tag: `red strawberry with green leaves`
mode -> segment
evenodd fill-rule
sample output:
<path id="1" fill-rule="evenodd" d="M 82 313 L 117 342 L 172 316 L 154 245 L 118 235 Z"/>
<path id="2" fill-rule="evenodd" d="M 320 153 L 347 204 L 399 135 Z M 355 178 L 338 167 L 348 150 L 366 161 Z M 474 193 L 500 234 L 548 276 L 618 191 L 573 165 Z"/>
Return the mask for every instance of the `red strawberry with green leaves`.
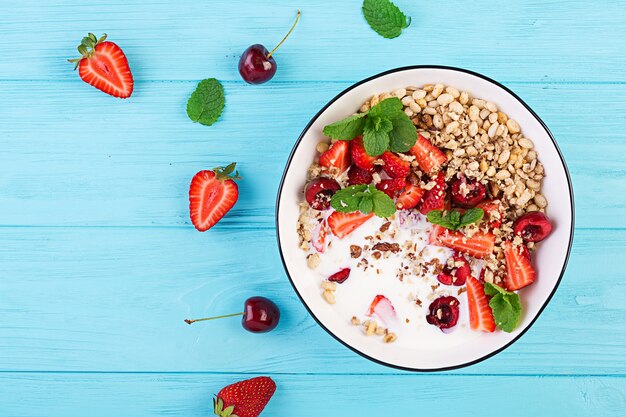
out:
<path id="1" fill-rule="evenodd" d="M 233 207 L 237 200 L 238 196 L 238 187 L 234 180 L 240 179 L 235 169 L 236 163 L 232 163 L 225 167 L 218 167 L 211 170 L 204 170 L 197 173 L 193 178 L 190 185 L 189 194 L 190 219 L 197 230 L 203 232 L 209 229 L 213 226 Z"/>
<path id="2" fill-rule="evenodd" d="M 134 83 L 127 59 L 121 48 L 116 44 L 109 41 L 105 41 L 107 35 L 105 34 L 98 39 L 94 34 L 90 33 L 84 37 L 78 47 L 78 51 L 82 56 L 79 58 L 67 60 L 76 64 L 74 69 L 78 68 L 80 78 L 87 83 L 104 92 L 112 96 L 120 98 L 126 98 L 130 97 L 133 91 Z"/>
<path id="3" fill-rule="evenodd" d="M 276 390 L 276 384 L 270 377 L 262 376 L 240 381 L 222 388 L 214 400 L 214 412 L 217 416 L 224 417 L 258 417 L 261 413 L 273 395 Z"/>
<path id="4" fill-rule="evenodd" d="M 377 158 L 368 154 L 365 150 L 361 136 L 359 136 L 350 141 L 350 147 L 352 159 L 353 163 L 359 168 L 363 170 L 369 171 L 374 168 L 374 163 Z"/>
<path id="5" fill-rule="evenodd" d="M 410 174 L 410 170 L 411 164 L 392 152 L 386 151 L 380 156 L 384 163 L 383 169 L 388 176 L 392 178 L 406 178 Z"/>
<path id="6" fill-rule="evenodd" d="M 435 146 L 427 139 L 420 134 L 418 134 L 418 138 L 414 146 L 408 151 L 413 155 L 414 155 L 421 169 L 426 173 L 431 175 L 439 171 L 442 165 L 447 161 L 447 157 L 440 149 Z"/>

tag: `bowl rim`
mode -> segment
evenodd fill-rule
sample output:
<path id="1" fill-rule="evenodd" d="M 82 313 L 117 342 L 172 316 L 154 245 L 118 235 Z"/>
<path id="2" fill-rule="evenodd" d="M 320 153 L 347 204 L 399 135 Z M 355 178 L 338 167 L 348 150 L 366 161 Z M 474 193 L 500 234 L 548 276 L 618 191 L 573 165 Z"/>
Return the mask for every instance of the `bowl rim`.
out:
<path id="1" fill-rule="evenodd" d="M 317 324 L 336 340 L 357 354 L 377 364 L 404 371 L 421 372 L 438 372 L 459 369 L 479 363 L 505 350 L 517 341 L 532 327 L 551 300 L 556 292 L 561 282 L 568 263 L 574 238 L 575 214 L 573 186 L 568 168 L 562 153 L 552 133 L 544 122 L 527 103 L 509 88 L 489 77 L 471 70 L 452 66 L 438 65 L 409 65 L 390 69 L 371 76 L 354 83 L 340 92 L 329 101 L 315 114 L 304 128 L 295 143 L 290 153 L 282 176 L 279 185 L 276 199 L 275 218 L 275 230 L 280 257 L 283 267 L 291 285 L 303 305 Z M 295 153 L 305 135 L 316 120 L 336 101 L 348 92 L 357 87 L 368 82 L 390 74 L 415 69 L 435 69 L 455 71 L 465 73 L 482 79 L 491 83 L 504 90 L 525 107 L 528 111 L 540 124 L 546 132 L 553 144 L 559 156 L 567 181 L 569 190 L 571 214 L 570 235 L 566 254 L 560 274 L 552 290 L 547 298 L 527 327 L 520 332 L 516 337 L 503 346 L 477 359 L 457 365 L 437 368 L 413 368 L 389 363 L 373 357 L 355 348 L 330 331 L 315 314 L 304 300 L 290 274 L 286 264 L 280 239 L 279 226 L 280 199 L 284 183 Z"/>

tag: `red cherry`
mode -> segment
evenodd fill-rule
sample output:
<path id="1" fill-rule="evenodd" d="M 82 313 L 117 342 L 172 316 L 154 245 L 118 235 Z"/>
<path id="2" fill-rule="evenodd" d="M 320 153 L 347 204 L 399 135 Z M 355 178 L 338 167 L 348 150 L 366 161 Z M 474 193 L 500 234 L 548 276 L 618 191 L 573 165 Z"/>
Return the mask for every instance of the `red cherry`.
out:
<path id="1" fill-rule="evenodd" d="M 319 210 L 327 210 L 330 206 L 330 199 L 336 191 L 340 189 L 340 185 L 335 180 L 328 178 L 318 178 L 311 181 L 306 185 L 305 192 L 305 197 L 310 206 L 314 209 Z"/>
<path id="2" fill-rule="evenodd" d="M 517 219 L 514 224 L 514 233 L 522 237 L 525 241 L 532 242 L 538 242 L 543 240 L 552 232 L 552 226 L 546 215 L 540 212 L 528 212 Z"/>
<path id="3" fill-rule="evenodd" d="M 242 326 L 247 330 L 254 333 L 262 333 L 270 331 L 277 326 L 280 318 L 280 313 L 279 309 L 275 303 L 268 299 L 260 296 L 256 296 L 247 299 L 244 304 L 245 310 L 242 320 Z"/>
<path id="4" fill-rule="evenodd" d="M 183 320 L 188 324 L 192 324 L 199 321 L 205 321 L 237 316 L 242 316 L 242 324 L 243 328 L 253 333 L 262 333 L 271 331 L 277 326 L 280 319 L 280 311 L 276 304 L 264 297 L 256 296 L 247 299 L 244 304 L 244 312 L 206 318 L 196 319 L 191 320 L 189 319 Z"/>
<path id="5" fill-rule="evenodd" d="M 454 296 L 443 296 L 433 301 L 429 307 L 429 312 L 426 318 L 427 322 L 438 327 L 443 330 L 450 328 L 456 325 L 459 317 L 459 302 Z"/>
<path id="6" fill-rule="evenodd" d="M 484 199 L 486 195 L 486 189 L 485 185 L 476 180 L 463 178 L 456 179 L 452 184 L 451 189 L 452 202 L 461 207 L 468 208 L 474 207 Z"/>
<path id="7" fill-rule="evenodd" d="M 287 34 L 273 50 L 269 53 L 266 47 L 260 44 L 254 44 L 247 48 L 241 56 L 238 67 L 240 74 L 245 81 L 250 84 L 261 84 L 266 82 L 273 78 L 277 69 L 277 65 L 272 55 L 282 44 L 293 31 L 300 17 L 300 11 L 298 10 L 296 20 Z"/>
<path id="8" fill-rule="evenodd" d="M 454 267 L 450 269 L 447 265 L 437 277 L 438 281 L 445 285 L 451 285 L 458 286 L 465 285 L 466 280 L 471 274 L 471 267 L 466 257 L 461 254 L 455 254 L 452 258 L 454 262 Z M 460 263 L 460 267 L 456 265 Z"/>

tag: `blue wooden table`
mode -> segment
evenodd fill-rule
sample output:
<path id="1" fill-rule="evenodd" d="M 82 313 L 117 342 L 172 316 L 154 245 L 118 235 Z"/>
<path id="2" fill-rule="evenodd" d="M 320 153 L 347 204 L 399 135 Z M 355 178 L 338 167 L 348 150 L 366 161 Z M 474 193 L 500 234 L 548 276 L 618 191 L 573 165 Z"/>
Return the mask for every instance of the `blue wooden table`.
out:
<path id="1" fill-rule="evenodd" d="M 225 384 L 255 375 L 272 375 L 279 387 L 264 416 L 378 415 L 525 416 L 618 416 L 626 409 L 626 164 L 626 1 L 564 1 L 560 0 L 419 2 L 395 1 L 414 21 L 397 40 L 382 39 L 369 28 L 360 13 L 360 1 L 281 1 L 113 0 L 105 1 L 1 1 L 0 10 L 0 416 L 209 416 L 212 394 Z M 554 299 L 530 331 L 509 349 L 475 366 L 445 373 L 413 374 L 374 365 L 343 347 L 316 325 L 292 291 L 279 260 L 274 231 L 274 203 L 279 179 L 294 141 L 313 114 L 333 96 L 357 80 L 387 69 L 410 64 L 441 64 L 470 68 L 504 83 L 530 104 L 551 128 L 569 164 L 574 185 L 577 212 L 575 241 L 569 266 Z M 81 82 L 66 59 L 75 56 L 75 46 L 88 31 L 107 34 L 126 51 L 136 82 L 133 97 L 125 101 L 110 98 Z M 195 171 L 237 161 L 243 179 L 238 204 L 220 224 L 206 234 L 197 233 L 188 220 L 187 189 Z M 284 312 L 278 330 L 261 336 L 243 332 L 236 319 L 187 327 L 181 319 L 237 311 L 246 297 L 259 294 L 274 299 Z M 279 69 L 275 79 L 263 86 L 249 86 L 241 80 L 236 68 L 240 53 L 253 42 L 273 46 L 290 26 L 298 7 L 303 11 L 299 27 L 276 55 Z M 186 101 L 199 79 L 217 77 L 225 87 L 227 105 L 222 117 L 212 128 L 191 123 L 185 113 Z"/>

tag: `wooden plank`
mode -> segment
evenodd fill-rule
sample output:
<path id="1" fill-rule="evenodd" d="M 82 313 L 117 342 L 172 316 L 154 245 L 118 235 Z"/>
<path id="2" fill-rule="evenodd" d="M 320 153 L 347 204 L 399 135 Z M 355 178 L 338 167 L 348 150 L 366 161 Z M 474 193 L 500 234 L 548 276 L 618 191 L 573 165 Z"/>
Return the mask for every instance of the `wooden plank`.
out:
<path id="1" fill-rule="evenodd" d="M 299 133 L 319 108 L 349 83 L 273 83 L 263 87 L 264 93 L 232 83 L 226 83 L 227 105 L 223 118 L 210 128 L 191 123 L 184 112 L 185 100 L 195 86 L 192 82 L 155 83 L 142 81 L 132 101 L 115 101 L 84 86 L 60 82 L 2 82 L 0 90 L 0 127 L 3 143 L 0 153 L 0 204 L 3 208 L 2 225 L 173 226 L 188 226 L 187 190 L 190 179 L 197 170 L 237 161 L 244 179 L 240 184 L 241 197 L 234 209 L 219 226 L 273 227 L 276 190 L 288 155 Z M 626 179 L 622 156 L 626 151 L 626 84 L 588 85 L 510 84 L 542 116 L 557 138 L 569 164 L 575 186 L 578 227 L 626 227 L 625 209 Z"/>
<path id="2" fill-rule="evenodd" d="M 0 371 L 220 371 L 302 373 L 383 373 L 396 372 L 360 358 L 326 334 L 310 317 L 290 287 L 280 263 L 272 230 L 218 229 L 206 234 L 179 228 L 5 228 L 0 228 L 2 276 L 0 283 Z M 559 290 L 550 305 L 528 333 L 508 350 L 480 364 L 457 372 L 472 374 L 626 374 L 626 305 L 626 286 L 619 277 L 626 275 L 624 264 L 615 262 L 626 245 L 626 230 L 583 230 L 578 231 L 570 265 Z M 214 315 L 241 311 L 243 300 L 251 295 L 263 295 L 275 300 L 282 309 L 283 319 L 278 329 L 266 335 L 254 335 L 244 331 L 236 318 L 188 327 L 182 320 L 191 316 Z"/>
<path id="3" fill-rule="evenodd" d="M 413 18 L 412 24 L 398 39 L 388 40 L 377 35 L 367 26 L 360 9 L 361 1 L 333 2 L 332 7 L 324 7 L 314 0 L 300 0 L 297 5 L 289 2 L 247 2 L 244 8 L 238 2 L 154 1 L 121 0 L 85 3 L 40 0 L 36 1 L 4 3 L 0 8 L 0 56 L 11 58 L 0 60 L 0 79 L 77 80 L 67 59 L 76 55 L 76 46 L 87 31 L 106 32 L 123 47 L 130 60 L 135 78 L 141 80 L 194 80 L 214 76 L 220 79 L 241 81 L 236 69 L 240 54 L 252 43 L 262 43 L 271 48 L 280 40 L 293 21 L 297 6 L 303 10 L 303 17 L 295 33 L 276 56 L 279 68 L 276 80 L 281 81 L 321 79 L 330 80 L 356 80 L 390 68 L 407 65 L 433 63 L 467 67 L 503 80 L 564 81 L 626 81 L 626 37 L 620 35 L 624 22 L 622 1 L 602 1 L 602 7 L 588 1 L 533 0 L 506 4 L 493 0 L 470 6 L 463 0 L 447 1 L 445 16 L 438 2 L 398 1 L 398 5 Z"/>
<path id="4" fill-rule="evenodd" d="M 271 376 L 277 382 L 277 391 L 261 416 L 266 417 L 291 415 L 306 416 L 334 415 L 339 410 L 348 410 L 351 416 L 388 415 L 439 415 L 455 409 L 454 415 L 496 417 L 500 416 L 521 417 L 546 415 L 546 411 L 558 407 L 559 415 L 568 415 L 596 417 L 621 415 L 625 407 L 626 378 L 514 376 L 490 377 L 482 376 L 464 377 L 448 375 L 371 375 L 363 376 L 341 375 L 292 375 L 280 374 Z M 3 400 L 0 404 L 0 413 L 5 417 L 38 417 L 43 415 L 51 417 L 114 416 L 125 417 L 166 416 L 204 417 L 211 414 L 212 397 L 222 386 L 252 376 L 242 374 L 39 374 L 8 373 L 0 375 L 0 384 L 3 389 Z"/>

